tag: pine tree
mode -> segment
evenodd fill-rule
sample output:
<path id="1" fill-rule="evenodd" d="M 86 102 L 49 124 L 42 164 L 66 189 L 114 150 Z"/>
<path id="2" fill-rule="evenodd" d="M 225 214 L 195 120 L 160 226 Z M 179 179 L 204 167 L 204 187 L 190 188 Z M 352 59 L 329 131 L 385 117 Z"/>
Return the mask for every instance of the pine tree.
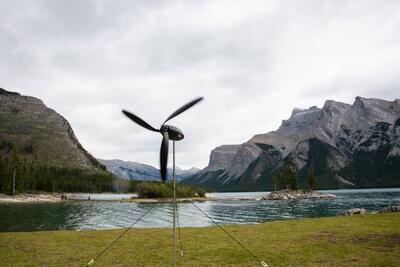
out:
<path id="1" fill-rule="evenodd" d="M 4 158 L 2 154 L 0 154 L 0 191 L 1 193 L 5 193 L 6 171 L 5 171 L 6 169 L 5 162 Z"/>
<path id="2" fill-rule="evenodd" d="M 295 172 L 294 167 L 291 163 L 285 163 L 284 167 L 283 168 L 283 172 L 284 180 L 286 184 L 285 186 L 287 189 L 296 190 L 297 190 L 297 176 Z"/>
<path id="3" fill-rule="evenodd" d="M 315 169 L 311 168 L 307 178 L 308 178 L 308 184 L 309 190 L 313 191 L 316 187 L 316 178 L 314 172 L 314 170 Z"/>
<path id="4" fill-rule="evenodd" d="M 3 160 L 3 175 L 2 173 L 3 181 L 3 187 L 2 189 L 4 194 L 11 194 L 12 192 L 12 174 L 11 170 L 10 161 L 9 157 L 5 156 Z"/>
<path id="5" fill-rule="evenodd" d="M 11 153 L 11 161 L 12 175 L 13 183 L 12 194 L 15 194 L 16 191 L 20 192 L 24 192 L 25 188 L 24 187 L 24 181 L 22 175 L 20 157 L 18 147 L 14 146 Z"/>
<path id="6" fill-rule="evenodd" d="M 13 196 L 14 195 L 16 191 L 16 182 L 17 176 L 16 178 L 17 173 L 17 169 L 19 166 L 19 161 L 18 152 L 16 148 L 14 147 L 12 151 L 11 160 L 11 168 L 12 182 L 12 186 L 11 191 Z"/>
<path id="7" fill-rule="evenodd" d="M 282 189 L 282 175 L 280 171 L 275 171 L 272 175 L 272 181 L 274 188 L 275 191 Z"/>

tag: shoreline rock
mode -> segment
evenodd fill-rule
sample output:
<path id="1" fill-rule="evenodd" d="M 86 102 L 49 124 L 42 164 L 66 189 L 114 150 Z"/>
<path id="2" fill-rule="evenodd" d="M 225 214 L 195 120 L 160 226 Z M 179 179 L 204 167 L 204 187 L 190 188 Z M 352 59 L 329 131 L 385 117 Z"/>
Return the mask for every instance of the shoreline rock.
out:
<path id="1" fill-rule="evenodd" d="M 313 191 L 291 190 L 279 190 L 281 191 L 276 191 L 272 192 L 268 195 L 262 197 L 260 200 L 288 200 L 309 199 L 321 199 L 332 198 L 336 198 L 336 195 L 329 193 L 321 192 L 317 191 Z"/>
<path id="2" fill-rule="evenodd" d="M 367 210 L 364 208 L 351 208 L 353 209 L 349 209 L 345 211 L 345 215 L 349 216 L 361 214 L 361 215 L 363 214 L 367 214 Z"/>
<path id="3" fill-rule="evenodd" d="M 380 211 L 381 213 L 394 212 L 400 212 L 400 204 L 398 205 L 392 205 L 385 208 L 381 211 Z"/>

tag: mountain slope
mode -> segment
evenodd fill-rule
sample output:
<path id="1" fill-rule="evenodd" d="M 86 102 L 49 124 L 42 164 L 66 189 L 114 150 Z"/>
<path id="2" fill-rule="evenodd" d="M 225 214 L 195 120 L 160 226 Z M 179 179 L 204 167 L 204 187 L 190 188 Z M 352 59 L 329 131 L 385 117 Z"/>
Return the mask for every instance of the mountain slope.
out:
<path id="1" fill-rule="evenodd" d="M 101 166 L 98 161 L 87 152 L 78 141 L 70 125 L 66 119 L 53 110 L 45 106 L 43 102 L 36 98 L 28 96 L 23 96 L 17 93 L 9 92 L 0 88 L 0 150 L 10 143 L 14 145 L 18 146 L 20 153 L 27 155 L 39 161 L 46 162 L 47 165 L 58 167 L 66 167 L 88 169 L 97 169 Z"/>
<path id="2" fill-rule="evenodd" d="M 132 180 L 158 181 L 160 180 L 160 174 L 159 169 L 145 164 L 134 162 L 118 160 L 119 159 L 109 160 L 99 159 L 100 162 L 105 165 L 108 171 L 119 177 Z M 185 179 L 196 174 L 200 170 L 196 168 L 192 168 L 188 170 L 183 170 L 178 167 L 177 166 L 176 171 L 177 180 Z M 170 179 L 172 175 L 172 170 L 168 168 L 168 179 Z"/>
<path id="3" fill-rule="evenodd" d="M 278 170 L 286 162 L 293 163 L 298 172 L 300 185 L 306 186 L 306 176 L 310 169 L 314 169 L 317 176 L 317 187 L 322 188 L 365 187 L 377 187 L 400 186 L 400 118 L 400 100 L 390 101 L 357 97 L 353 105 L 327 100 L 322 108 L 314 106 L 304 110 L 294 109 L 290 118 L 284 121 L 277 131 L 256 135 L 244 144 L 218 147 L 211 152 L 209 165 L 193 177 L 189 178 L 186 182 L 220 190 L 273 190 L 272 176 L 274 171 Z"/>
<path id="4" fill-rule="evenodd" d="M 139 163 L 120 160 L 116 159 L 110 160 L 99 159 L 100 162 L 105 165 L 107 170 L 119 177 L 132 180 L 141 180 L 156 181 L 160 180 L 159 170 L 149 165 Z"/>
<path id="5" fill-rule="evenodd" d="M 116 178 L 100 163 L 82 147 L 75 135 L 68 121 L 55 111 L 46 107 L 42 101 L 36 98 L 28 96 L 23 96 L 18 93 L 10 92 L 0 88 L 0 192 L 8 194 L 27 191 L 91 192 L 114 191 L 126 191 L 131 189 L 131 184 Z"/>

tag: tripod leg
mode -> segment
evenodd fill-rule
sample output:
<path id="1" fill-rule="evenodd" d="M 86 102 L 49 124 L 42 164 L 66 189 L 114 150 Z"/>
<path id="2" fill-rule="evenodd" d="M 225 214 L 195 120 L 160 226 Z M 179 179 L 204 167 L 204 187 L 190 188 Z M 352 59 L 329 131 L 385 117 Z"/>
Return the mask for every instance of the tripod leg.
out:
<path id="1" fill-rule="evenodd" d="M 181 235 L 180 226 L 179 217 L 178 208 L 178 204 L 176 204 L 176 216 L 177 220 L 178 232 L 178 238 L 180 249 L 180 255 L 183 256 L 183 248 Z"/>

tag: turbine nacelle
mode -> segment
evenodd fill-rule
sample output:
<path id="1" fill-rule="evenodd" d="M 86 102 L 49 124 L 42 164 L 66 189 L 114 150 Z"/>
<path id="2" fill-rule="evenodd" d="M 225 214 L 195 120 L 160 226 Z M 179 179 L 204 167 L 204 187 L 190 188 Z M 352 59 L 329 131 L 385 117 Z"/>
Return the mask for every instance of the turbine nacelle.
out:
<path id="1" fill-rule="evenodd" d="M 163 125 L 160 130 L 161 132 L 162 133 L 166 131 L 168 134 L 168 135 L 169 140 L 175 141 L 179 141 L 183 139 L 184 139 L 184 135 L 182 131 L 178 128 L 174 126 L 168 125 Z"/>

